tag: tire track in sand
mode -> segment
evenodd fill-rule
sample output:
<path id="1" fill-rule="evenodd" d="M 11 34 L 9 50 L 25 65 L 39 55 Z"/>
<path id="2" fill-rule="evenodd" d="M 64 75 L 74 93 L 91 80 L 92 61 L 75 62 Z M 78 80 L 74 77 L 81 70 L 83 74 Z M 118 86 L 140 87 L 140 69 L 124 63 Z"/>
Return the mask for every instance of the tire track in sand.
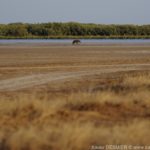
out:
<path id="1" fill-rule="evenodd" d="M 64 80 L 78 78 L 85 76 L 98 75 L 106 73 L 111 73 L 124 71 L 145 70 L 150 70 L 150 64 L 134 64 L 126 65 L 122 64 L 124 65 L 109 65 L 105 66 L 95 69 L 82 71 L 66 72 L 59 72 L 55 73 L 51 72 L 50 73 L 38 74 L 28 75 L 20 77 L 3 80 L 0 81 L 0 91 L 14 91 L 18 90 L 32 87 L 52 82 L 66 81 Z"/>

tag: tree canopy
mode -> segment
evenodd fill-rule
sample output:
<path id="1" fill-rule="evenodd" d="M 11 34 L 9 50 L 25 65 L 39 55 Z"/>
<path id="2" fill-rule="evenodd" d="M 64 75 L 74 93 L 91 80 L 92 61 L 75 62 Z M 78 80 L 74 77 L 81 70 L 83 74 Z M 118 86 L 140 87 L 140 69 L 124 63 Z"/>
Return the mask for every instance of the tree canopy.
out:
<path id="1" fill-rule="evenodd" d="M 0 24 L 0 36 L 6 37 L 9 36 L 18 37 L 41 36 L 45 37 L 52 36 L 103 36 L 101 37 L 110 36 L 150 36 L 150 25 L 113 25 L 93 24 L 86 24 L 73 22 L 65 23 L 59 23 L 53 22 L 55 23 L 44 23 L 32 24 L 18 23 L 4 24 Z"/>

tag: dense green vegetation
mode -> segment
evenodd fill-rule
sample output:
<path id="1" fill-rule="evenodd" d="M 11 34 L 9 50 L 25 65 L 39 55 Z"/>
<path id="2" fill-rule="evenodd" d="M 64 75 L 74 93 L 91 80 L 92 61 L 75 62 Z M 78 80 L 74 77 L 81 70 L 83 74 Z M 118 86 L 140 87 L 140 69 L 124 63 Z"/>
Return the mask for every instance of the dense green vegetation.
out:
<path id="1" fill-rule="evenodd" d="M 6 38 L 10 39 L 13 38 L 150 38 L 150 25 L 112 25 L 92 24 L 84 24 L 72 22 L 68 23 L 51 23 L 31 24 L 16 23 L 6 24 L 0 24 L 0 37 L 1 39 Z"/>

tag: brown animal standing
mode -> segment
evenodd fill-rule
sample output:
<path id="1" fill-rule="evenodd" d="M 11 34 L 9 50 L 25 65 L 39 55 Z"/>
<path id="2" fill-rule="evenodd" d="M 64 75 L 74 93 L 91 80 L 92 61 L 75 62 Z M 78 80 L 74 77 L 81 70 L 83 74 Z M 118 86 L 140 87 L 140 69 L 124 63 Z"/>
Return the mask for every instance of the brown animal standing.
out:
<path id="1" fill-rule="evenodd" d="M 76 44 L 80 44 L 82 42 L 80 40 L 76 39 L 77 40 L 73 40 L 72 44 L 75 45 Z"/>

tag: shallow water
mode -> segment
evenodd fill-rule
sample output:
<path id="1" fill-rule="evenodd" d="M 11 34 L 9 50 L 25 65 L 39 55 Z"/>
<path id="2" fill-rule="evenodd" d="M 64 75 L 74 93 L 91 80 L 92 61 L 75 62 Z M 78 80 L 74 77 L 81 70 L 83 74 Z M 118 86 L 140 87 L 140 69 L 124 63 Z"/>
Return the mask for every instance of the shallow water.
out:
<path id="1" fill-rule="evenodd" d="M 150 45 L 150 39 L 82 39 L 81 42 L 84 43 L 94 43 L 92 44 L 97 43 L 95 44 L 101 43 L 105 43 L 116 44 L 133 43 L 142 44 L 149 43 Z M 32 43 L 30 44 L 34 43 L 32 44 L 37 43 L 72 43 L 73 40 L 71 39 L 12 39 L 10 40 L 0 40 L 0 44 L 10 44 L 25 43 Z"/>

